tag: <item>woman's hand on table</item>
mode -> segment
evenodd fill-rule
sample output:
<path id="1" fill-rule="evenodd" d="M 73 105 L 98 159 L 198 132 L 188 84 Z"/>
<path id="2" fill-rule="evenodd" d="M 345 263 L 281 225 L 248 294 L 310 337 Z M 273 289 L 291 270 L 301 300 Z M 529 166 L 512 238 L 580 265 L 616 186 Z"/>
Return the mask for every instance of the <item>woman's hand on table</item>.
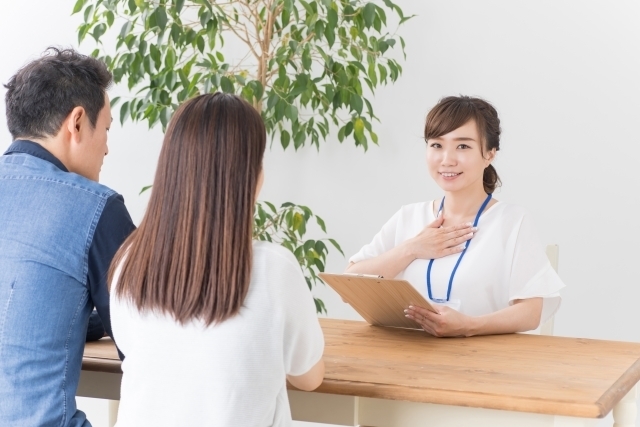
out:
<path id="1" fill-rule="evenodd" d="M 472 238 L 477 229 L 470 223 L 465 223 L 453 226 L 445 227 L 441 227 L 445 218 L 440 217 L 426 227 L 416 236 L 405 243 L 413 255 L 415 259 L 435 259 L 461 252 L 464 248 L 464 243 Z"/>
<path id="2" fill-rule="evenodd" d="M 479 335 L 504 334 L 529 331 L 538 327 L 540 323 L 543 305 L 543 298 L 535 297 L 534 298 L 514 300 L 510 306 L 492 313 L 476 317 L 463 314 L 449 307 L 443 306 L 434 307 L 439 313 L 434 313 L 422 307 L 412 306 L 405 310 L 405 315 L 416 322 L 428 333 L 437 337 L 470 336 Z"/>
<path id="3" fill-rule="evenodd" d="M 405 316 L 419 324 L 427 333 L 436 337 L 451 337 L 468 336 L 470 328 L 473 318 L 463 314 L 449 307 L 443 306 L 434 307 L 439 313 L 436 314 L 429 310 L 418 306 L 410 306 L 405 312 Z"/>

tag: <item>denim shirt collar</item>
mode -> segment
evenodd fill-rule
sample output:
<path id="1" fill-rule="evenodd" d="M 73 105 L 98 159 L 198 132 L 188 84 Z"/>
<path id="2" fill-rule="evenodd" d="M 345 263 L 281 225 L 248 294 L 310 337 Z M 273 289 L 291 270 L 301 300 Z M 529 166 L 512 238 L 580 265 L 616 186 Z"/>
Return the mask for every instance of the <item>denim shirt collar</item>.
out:
<path id="1" fill-rule="evenodd" d="M 21 153 L 28 154 L 49 162 L 53 164 L 64 172 L 69 172 L 62 162 L 41 145 L 32 141 L 24 140 L 15 140 L 4 154 L 9 155 L 15 153 Z"/>

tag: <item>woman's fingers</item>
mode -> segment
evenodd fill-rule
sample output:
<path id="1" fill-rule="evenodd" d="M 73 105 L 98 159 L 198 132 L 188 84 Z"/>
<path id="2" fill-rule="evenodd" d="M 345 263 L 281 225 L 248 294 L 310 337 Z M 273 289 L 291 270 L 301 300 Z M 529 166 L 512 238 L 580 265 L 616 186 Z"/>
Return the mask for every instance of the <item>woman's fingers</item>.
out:
<path id="1" fill-rule="evenodd" d="M 419 306 L 410 305 L 405 311 L 408 314 L 416 314 L 421 316 L 425 316 L 428 311 L 428 310 Z"/>
<path id="2" fill-rule="evenodd" d="M 427 226 L 427 228 L 437 228 L 441 227 L 444 221 L 444 217 L 442 216 L 441 216 Z"/>
<path id="3" fill-rule="evenodd" d="M 438 322 L 438 315 L 428 310 L 424 309 L 420 307 L 411 307 L 405 310 L 405 316 L 410 319 L 416 322 L 424 331 L 433 336 L 440 337 L 441 335 L 438 330 L 439 329 Z"/>
<path id="4" fill-rule="evenodd" d="M 455 310 L 445 306 L 436 307 L 437 314 L 430 311 L 422 307 L 414 306 L 410 306 L 405 312 L 407 317 L 417 322 L 427 332 L 437 337 L 454 336 L 466 336 L 470 318 L 460 313 Z"/>
<path id="5" fill-rule="evenodd" d="M 442 307 L 434 307 L 439 313 L 435 313 L 428 309 L 418 306 L 410 306 L 405 310 L 405 314 L 406 314 L 416 319 L 422 323 L 427 322 L 431 324 L 437 324 L 441 319 L 440 312 L 445 309 Z"/>
<path id="6" fill-rule="evenodd" d="M 428 319 L 435 320 L 439 314 L 433 312 L 425 308 L 418 306 L 410 306 L 405 310 L 405 314 L 410 315 L 419 319 Z M 439 308 L 434 308 L 437 310 Z"/>
<path id="7" fill-rule="evenodd" d="M 415 322 L 422 328 L 427 332 L 432 335 L 433 335 L 434 332 L 430 324 L 424 320 L 424 319 L 419 316 L 416 316 L 415 313 L 406 313 L 405 316 L 406 317 L 414 321 Z"/>
<path id="8" fill-rule="evenodd" d="M 425 323 L 426 324 L 420 324 L 420 325 L 424 331 L 433 336 L 437 336 L 436 332 L 433 330 L 431 326 Z"/>
<path id="9" fill-rule="evenodd" d="M 450 227 L 440 228 L 443 221 L 442 216 L 423 229 L 412 241 L 413 250 L 417 259 L 432 259 L 439 258 L 461 252 L 464 248 L 463 244 L 472 238 L 476 230 L 471 223 L 465 223 Z"/>
<path id="10" fill-rule="evenodd" d="M 464 227 L 455 226 L 453 230 L 449 230 L 445 231 L 445 238 L 450 239 L 455 239 L 470 233 L 474 233 L 477 231 L 477 227 L 473 227 L 472 225 L 464 225 Z"/>
<path id="11" fill-rule="evenodd" d="M 474 235 L 477 230 L 478 229 L 471 226 L 459 229 L 448 232 L 445 237 L 445 244 L 447 248 L 457 246 L 471 239 Z"/>
<path id="12" fill-rule="evenodd" d="M 472 239 L 474 235 L 474 233 L 468 233 L 466 234 L 455 238 L 450 240 L 447 242 L 447 246 L 452 247 L 461 245 L 467 241 Z"/>
<path id="13" fill-rule="evenodd" d="M 464 223 L 456 225 L 443 228 L 443 231 L 447 234 L 461 232 L 464 234 L 465 230 L 466 232 L 473 231 L 473 224 L 469 222 L 465 223 Z"/>
<path id="14" fill-rule="evenodd" d="M 448 256 L 451 255 L 462 252 L 466 246 L 462 245 L 457 245 L 459 246 L 455 246 L 447 248 L 442 251 L 442 257 Z"/>

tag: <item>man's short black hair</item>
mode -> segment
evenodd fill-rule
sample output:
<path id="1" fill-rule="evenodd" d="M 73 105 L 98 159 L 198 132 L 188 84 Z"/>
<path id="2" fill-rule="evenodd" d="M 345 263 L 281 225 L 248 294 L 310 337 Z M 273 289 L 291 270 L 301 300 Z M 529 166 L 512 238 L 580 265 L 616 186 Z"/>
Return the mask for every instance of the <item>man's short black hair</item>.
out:
<path id="1" fill-rule="evenodd" d="M 5 86 L 8 90 L 5 97 L 8 128 L 14 139 L 23 138 L 45 138 L 57 135 L 64 121 L 74 108 L 79 106 L 84 108 L 93 127 L 95 127 L 99 113 L 105 105 L 105 92 L 112 82 L 112 75 L 102 61 L 79 53 L 72 49 L 59 49 L 51 46 L 44 53 L 42 57 L 26 65 L 13 76 Z"/>

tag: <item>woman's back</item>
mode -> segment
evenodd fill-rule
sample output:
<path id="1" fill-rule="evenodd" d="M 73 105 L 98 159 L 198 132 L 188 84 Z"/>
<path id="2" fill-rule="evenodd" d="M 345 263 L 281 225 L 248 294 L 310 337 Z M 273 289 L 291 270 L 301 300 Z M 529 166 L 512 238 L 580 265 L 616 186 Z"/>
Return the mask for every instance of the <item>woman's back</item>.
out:
<path id="1" fill-rule="evenodd" d="M 261 116 L 248 102 L 235 95 L 216 93 L 198 96 L 180 105 L 167 127 L 148 206 L 139 228 L 126 240 L 114 258 L 110 271 L 111 317 L 116 343 L 125 355 L 118 426 L 288 426 L 291 422 L 286 391 L 286 377 L 298 388 L 312 390 L 321 383 L 324 372 L 322 357 L 324 344 L 313 301 L 300 267 L 292 253 L 278 245 L 252 242 L 254 208 L 263 180 L 262 164 L 266 142 L 266 132 Z"/>
<path id="2" fill-rule="evenodd" d="M 122 366 L 124 374 L 122 384 L 118 426 L 164 426 L 193 425 L 220 426 L 287 426 L 292 423 L 286 392 L 285 374 L 300 375 L 310 370 L 321 358 L 324 345 L 322 332 L 314 312 L 314 304 L 296 260 L 290 252 L 280 246 L 265 242 L 256 242 L 253 246 L 253 260 L 250 287 L 242 308 L 237 315 L 219 324 L 206 325 L 198 320 L 182 325 L 166 314 L 154 312 L 139 312 L 130 302 L 111 296 L 112 325 L 120 350 L 127 356 Z"/>

